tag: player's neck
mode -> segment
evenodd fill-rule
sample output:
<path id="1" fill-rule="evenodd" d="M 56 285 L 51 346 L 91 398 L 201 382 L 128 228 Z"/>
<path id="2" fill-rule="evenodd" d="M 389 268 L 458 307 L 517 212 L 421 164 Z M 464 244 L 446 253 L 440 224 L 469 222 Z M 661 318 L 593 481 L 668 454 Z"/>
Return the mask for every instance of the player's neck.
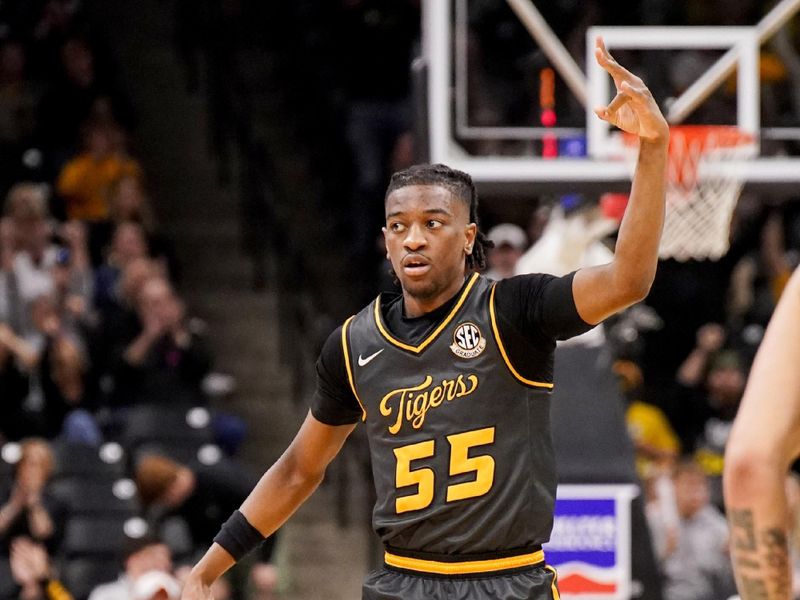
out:
<path id="1" fill-rule="evenodd" d="M 414 318 L 422 316 L 435 310 L 451 300 L 463 287 L 466 277 L 456 279 L 449 285 L 439 293 L 431 297 L 417 297 L 413 296 L 407 291 L 403 289 L 403 312 L 405 317 L 410 318 Z"/>

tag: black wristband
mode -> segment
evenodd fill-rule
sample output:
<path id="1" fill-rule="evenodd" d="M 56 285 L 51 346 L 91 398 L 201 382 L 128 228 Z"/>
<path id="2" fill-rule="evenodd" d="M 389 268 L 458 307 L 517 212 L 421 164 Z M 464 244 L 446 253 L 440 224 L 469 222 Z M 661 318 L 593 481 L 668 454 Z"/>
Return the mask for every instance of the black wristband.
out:
<path id="1" fill-rule="evenodd" d="M 213 541 L 218 544 L 228 552 L 237 562 L 264 541 L 265 537 L 254 527 L 250 524 L 244 515 L 237 509 L 223 525 L 219 533 L 215 537 Z"/>

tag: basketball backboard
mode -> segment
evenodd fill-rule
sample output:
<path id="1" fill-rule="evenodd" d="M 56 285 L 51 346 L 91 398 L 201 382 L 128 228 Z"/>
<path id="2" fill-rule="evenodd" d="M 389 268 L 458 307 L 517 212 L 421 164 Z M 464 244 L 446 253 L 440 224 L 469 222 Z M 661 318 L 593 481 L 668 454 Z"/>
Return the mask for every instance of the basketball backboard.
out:
<path id="1" fill-rule="evenodd" d="M 662 102 L 663 109 L 677 122 L 685 118 L 723 83 L 733 90 L 735 98 L 735 124 L 754 135 L 759 147 L 756 158 L 743 163 L 729 162 L 719 166 L 743 176 L 749 185 L 774 191 L 793 190 L 800 179 L 800 156 L 792 155 L 794 142 L 800 139 L 800 129 L 761 122 L 760 47 L 800 10 L 800 0 L 783 0 L 753 26 L 735 27 L 586 27 L 586 56 L 569 53 L 530 0 L 506 0 L 518 19 L 517 27 L 529 32 L 559 77 L 559 81 L 583 108 L 585 120 L 552 127 L 515 123 L 484 125 L 470 122 L 468 78 L 472 76 L 471 59 L 471 12 L 478 3 L 468 0 L 425 0 L 423 7 L 423 48 L 428 70 L 427 104 L 430 160 L 445 163 L 469 172 L 480 185 L 518 192 L 535 183 L 537 191 L 562 189 L 603 191 L 623 189 L 629 184 L 630 168 L 621 153 L 617 137 L 592 113 L 593 106 L 606 103 L 611 97 L 611 79 L 595 64 L 592 54 L 593 39 L 602 34 L 611 51 L 664 53 L 695 50 L 712 63 L 689 82 L 688 89 L 669 106 Z M 588 155 L 544 158 L 534 148 L 545 135 L 562 141 L 583 138 Z M 486 142 L 503 140 L 521 142 L 515 149 Z M 491 148 L 488 152 L 475 151 L 476 146 Z M 728 75 L 735 71 L 734 85 Z"/>

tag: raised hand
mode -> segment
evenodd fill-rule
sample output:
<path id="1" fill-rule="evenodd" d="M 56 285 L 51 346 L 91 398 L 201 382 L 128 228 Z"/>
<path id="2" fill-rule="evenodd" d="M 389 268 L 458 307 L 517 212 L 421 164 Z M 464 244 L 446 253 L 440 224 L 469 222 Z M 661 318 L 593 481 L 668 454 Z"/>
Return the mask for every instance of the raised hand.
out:
<path id="1" fill-rule="evenodd" d="M 617 63 L 606 48 L 602 37 L 596 39 L 595 57 L 599 65 L 609 73 L 614 81 L 617 93 L 608 106 L 595 108 L 594 112 L 600 118 L 627 132 L 649 141 L 667 140 L 669 133 L 668 125 L 652 95 L 642 80 Z"/>

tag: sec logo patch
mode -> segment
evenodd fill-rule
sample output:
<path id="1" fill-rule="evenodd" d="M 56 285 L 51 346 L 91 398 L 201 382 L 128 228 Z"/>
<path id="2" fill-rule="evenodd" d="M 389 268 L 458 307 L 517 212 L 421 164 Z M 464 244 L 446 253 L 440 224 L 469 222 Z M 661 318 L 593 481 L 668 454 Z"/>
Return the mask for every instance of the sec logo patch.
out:
<path id="1" fill-rule="evenodd" d="M 482 353 L 486 346 L 486 340 L 477 326 L 470 322 L 459 324 L 453 335 L 453 344 L 449 347 L 453 353 L 462 358 L 468 359 L 476 357 Z"/>

